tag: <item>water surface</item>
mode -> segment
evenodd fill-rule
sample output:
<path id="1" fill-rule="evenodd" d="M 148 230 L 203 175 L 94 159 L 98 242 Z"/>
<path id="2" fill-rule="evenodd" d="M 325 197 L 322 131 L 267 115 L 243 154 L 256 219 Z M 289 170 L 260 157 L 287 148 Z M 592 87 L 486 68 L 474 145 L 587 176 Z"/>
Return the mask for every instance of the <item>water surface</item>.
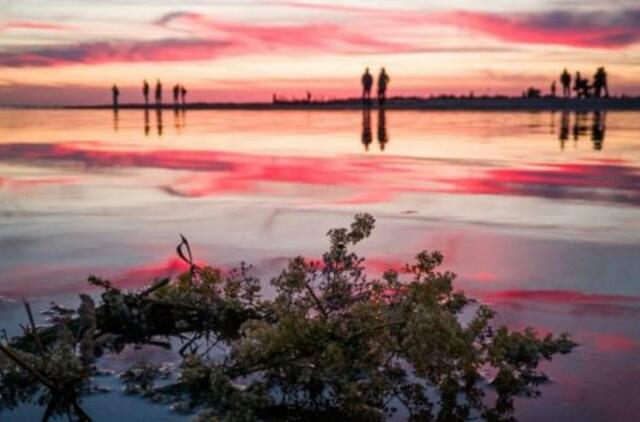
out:
<path id="1" fill-rule="evenodd" d="M 638 414 L 640 390 L 640 277 L 640 112 L 548 113 L 370 111 L 186 111 L 140 111 L 0 110 L 0 295 L 10 300 L 25 296 L 44 304 L 52 297 L 65 302 L 84 289 L 86 276 L 95 273 L 132 288 L 185 269 L 173 253 L 181 232 L 189 239 L 198 260 L 229 269 L 244 260 L 255 265 L 257 274 L 268 279 L 293 255 L 319 257 L 327 244 L 324 235 L 329 228 L 348 224 L 354 213 L 368 211 L 378 219 L 373 238 L 360 248 L 373 274 L 400 265 L 422 249 L 442 249 L 446 268 L 459 274 L 458 286 L 499 310 L 498 321 L 519 329 L 530 324 L 540 332 L 570 331 L 582 345 L 573 354 L 546 365 L 554 382 L 545 386 L 541 400 L 522 400 L 518 413 L 519 419 L 625 420 Z M 6 301 L 0 304 L 0 320 L 14 322 L 19 305 Z M 99 411 L 103 418 L 119 416 L 117 407 Z M 95 399 L 89 407 L 105 406 Z"/>

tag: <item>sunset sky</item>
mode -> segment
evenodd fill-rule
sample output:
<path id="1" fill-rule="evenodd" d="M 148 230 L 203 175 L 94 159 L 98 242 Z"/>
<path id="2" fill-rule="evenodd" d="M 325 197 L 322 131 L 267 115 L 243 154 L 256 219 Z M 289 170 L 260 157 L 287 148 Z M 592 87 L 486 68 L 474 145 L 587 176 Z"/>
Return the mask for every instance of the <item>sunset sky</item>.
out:
<path id="1" fill-rule="evenodd" d="M 0 105 L 21 104 L 81 104 L 109 102 L 111 84 L 116 83 L 122 90 L 121 102 L 140 102 L 142 79 L 163 81 L 168 99 L 168 88 L 179 82 L 187 86 L 189 101 L 270 101 L 272 93 L 302 97 L 307 90 L 319 97 L 341 97 L 359 95 L 359 77 L 366 65 L 375 73 L 385 65 L 391 77 L 390 95 L 423 95 L 449 93 L 518 94 L 530 85 L 546 90 L 566 65 L 572 73 L 579 69 L 590 78 L 598 65 L 606 65 L 612 93 L 640 94 L 640 7 L 637 0 L 496 0 L 474 1 L 448 0 L 397 0 L 393 1 L 341 0 L 197 0 L 177 1 L 107 0 L 0 0 Z"/>

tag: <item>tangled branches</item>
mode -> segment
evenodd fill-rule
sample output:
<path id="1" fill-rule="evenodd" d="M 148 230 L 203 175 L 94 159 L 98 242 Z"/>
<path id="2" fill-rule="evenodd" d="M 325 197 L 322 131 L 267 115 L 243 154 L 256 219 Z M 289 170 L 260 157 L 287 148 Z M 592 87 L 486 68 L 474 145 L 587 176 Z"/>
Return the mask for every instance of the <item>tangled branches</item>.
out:
<path id="1" fill-rule="evenodd" d="M 142 366 L 131 370 L 123 377 L 129 389 L 161 402 L 173 402 L 179 409 L 197 412 L 201 420 L 318 420 L 330 417 L 380 421 L 398 412 L 411 420 L 512 420 L 516 395 L 536 395 L 544 375 L 536 369 L 541 361 L 570 352 L 575 345 L 568 335 L 538 337 L 531 328 L 519 333 L 491 326 L 494 313 L 453 288 L 454 273 L 437 271 L 444 258 L 439 252 L 422 252 L 400 272 L 388 270 L 379 280 L 367 277 L 363 259 L 349 249 L 370 235 L 375 219 L 362 213 L 349 228 L 329 230 L 330 247 L 319 262 L 296 257 L 271 281 L 276 297 L 262 299 L 260 281 L 250 275 L 250 268 L 244 265 L 227 274 L 213 268 L 194 265 L 186 238 L 178 247 L 178 255 L 190 264 L 190 270 L 173 282 L 166 279 L 141 292 L 124 292 L 107 281 L 92 277 L 88 281 L 103 290 L 98 307 L 89 296 L 83 296 L 77 312 L 56 313 L 54 326 L 36 329 L 35 325 L 0 349 L 0 411 L 36 396 L 46 406 L 45 417 L 67 412 L 84 421 L 87 417 L 78 404 L 80 396 L 90 393 L 95 360 L 105 353 L 119 353 L 126 345 L 171 347 L 177 340 L 182 361 L 171 382 L 156 387 L 157 368 Z M 472 305 L 474 313 L 470 321 L 463 324 L 459 313 Z M 489 388 L 496 392 L 494 401 L 485 396 Z M 494 373 L 490 380 L 482 374 Z"/>

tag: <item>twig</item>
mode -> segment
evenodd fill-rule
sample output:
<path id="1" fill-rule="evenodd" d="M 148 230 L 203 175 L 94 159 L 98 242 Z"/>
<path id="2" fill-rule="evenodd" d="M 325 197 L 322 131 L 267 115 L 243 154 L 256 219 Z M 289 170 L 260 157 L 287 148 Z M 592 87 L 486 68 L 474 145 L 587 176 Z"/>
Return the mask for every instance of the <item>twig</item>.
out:
<path id="1" fill-rule="evenodd" d="M 142 298 L 143 297 L 147 296 L 153 292 L 165 286 L 170 283 L 170 278 L 165 278 L 156 282 L 151 286 L 139 294 Z"/>
<path id="2" fill-rule="evenodd" d="M 44 385 L 51 390 L 54 391 L 56 390 L 55 386 L 37 371 L 25 363 L 15 354 L 7 347 L 1 344 L 0 345 L 0 352 L 4 353 L 7 357 L 19 366 L 31 373 L 34 376 Z"/>
<path id="3" fill-rule="evenodd" d="M 306 288 L 308 292 L 311 296 L 315 302 L 319 310 L 323 315 L 326 320 L 328 318 L 328 314 L 322 305 L 322 304 L 318 298 L 315 294 L 313 290 L 308 283 L 307 285 L 306 283 Z"/>
<path id="4" fill-rule="evenodd" d="M 44 357 L 46 354 L 43 344 L 38 333 L 37 326 L 36 328 L 35 322 L 30 304 L 25 298 L 22 298 L 23 304 L 27 313 L 35 341 L 38 348 L 42 357 Z"/>

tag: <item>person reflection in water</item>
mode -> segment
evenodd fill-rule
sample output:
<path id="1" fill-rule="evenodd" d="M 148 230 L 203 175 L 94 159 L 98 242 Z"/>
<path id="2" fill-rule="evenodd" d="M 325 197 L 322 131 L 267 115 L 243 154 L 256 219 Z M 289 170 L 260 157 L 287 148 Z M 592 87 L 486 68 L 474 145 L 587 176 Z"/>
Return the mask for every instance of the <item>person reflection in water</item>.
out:
<path id="1" fill-rule="evenodd" d="M 144 130 L 145 136 L 149 136 L 150 131 L 150 127 L 149 110 L 146 108 L 145 107 L 144 114 Z"/>
<path id="2" fill-rule="evenodd" d="M 386 117 L 385 110 L 382 106 L 378 112 L 378 116 L 377 137 L 379 145 L 381 151 L 385 151 L 385 147 L 389 140 L 387 131 L 386 126 Z"/>
<path id="3" fill-rule="evenodd" d="M 580 137 L 588 132 L 587 121 L 587 113 L 579 111 L 575 113 L 573 128 L 573 137 L 574 141 L 578 141 Z"/>
<path id="4" fill-rule="evenodd" d="M 162 136 L 163 129 L 162 114 L 162 110 L 159 106 L 156 110 L 156 116 L 157 132 L 158 136 Z"/>
<path id="5" fill-rule="evenodd" d="M 185 123 L 185 112 L 184 108 L 174 108 L 174 127 L 177 134 L 181 133 Z"/>
<path id="6" fill-rule="evenodd" d="M 363 106 L 370 106 L 371 102 L 371 91 L 373 83 L 373 78 L 370 72 L 368 66 L 363 74 L 361 80 L 363 92 L 362 90 L 362 100 Z"/>
<path id="7" fill-rule="evenodd" d="M 566 141 L 569 139 L 569 134 L 570 116 L 568 110 L 563 110 L 561 116 L 559 137 L 561 150 L 564 150 Z"/>
<path id="8" fill-rule="evenodd" d="M 369 151 L 369 146 L 372 142 L 371 121 L 371 115 L 370 108 L 366 107 L 363 109 L 362 124 L 362 130 L 361 141 L 365 149 L 365 151 Z"/>
<path id="9" fill-rule="evenodd" d="M 594 150 L 602 150 L 605 135 L 606 123 L 605 124 L 606 112 L 598 110 L 593 112 L 592 129 L 592 136 L 593 146 Z"/>
<path id="10" fill-rule="evenodd" d="M 113 109 L 113 126 L 114 132 L 117 132 L 119 129 L 119 111 L 117 107 Z"/>

